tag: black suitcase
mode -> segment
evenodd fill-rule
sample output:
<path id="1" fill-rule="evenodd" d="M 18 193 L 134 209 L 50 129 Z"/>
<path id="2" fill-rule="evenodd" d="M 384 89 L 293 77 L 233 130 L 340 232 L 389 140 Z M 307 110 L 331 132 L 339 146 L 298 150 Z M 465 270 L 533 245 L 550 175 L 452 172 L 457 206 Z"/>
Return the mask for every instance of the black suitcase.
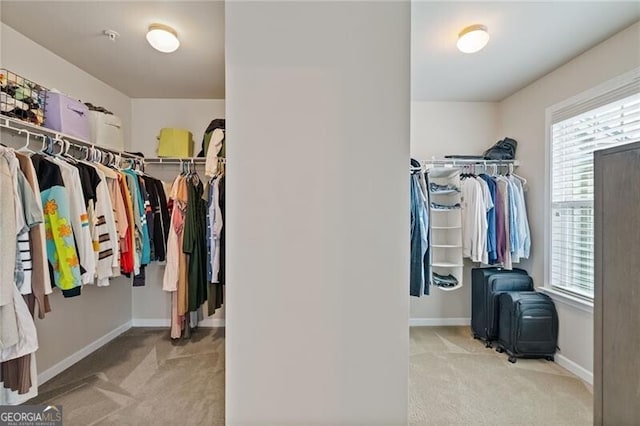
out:
<path id="1" fill-rule="evenodd" d="M 502 268 L 490 267 L 492 268 L 472 268 L 472 312 L 471 325 L 474 338 L 484 340 L 487 347 L 491 347 L 491 341 L 497 340 L 498 312 L 497 296 L 504 291 L 533 291 L 533 281 L 526 271 L 521 269 L 506 270 Z"/>
<path id="2" fill-rule="evenodd" d="M 536 292 L 506 292 L 499 295 L 500 315 L 499 323 L 498 352 L 506 351 L 509 355 L 509 361 L 515 363 L 517 357 L 526 358 L 545 358 L 552 362 L 557 348 L 558 326 L 558 318 L 555 306 L 550 297 L 544 294 Z"/>

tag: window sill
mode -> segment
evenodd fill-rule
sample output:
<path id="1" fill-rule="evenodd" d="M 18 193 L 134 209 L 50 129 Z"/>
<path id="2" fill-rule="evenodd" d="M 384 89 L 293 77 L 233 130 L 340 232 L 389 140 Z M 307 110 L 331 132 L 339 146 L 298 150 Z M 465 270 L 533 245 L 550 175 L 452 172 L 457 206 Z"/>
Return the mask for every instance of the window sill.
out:
<path id="1" fill-rule="evenodd" d="M 588 301 L 568 294 L 554 289 L 550 287 L 546 287 L 537 288 L 542 292 L 547 294 L 555 301 L 572 307 L 588 313 L 593 314 L 594 310 L 594 305 L 592 301 Z"/>

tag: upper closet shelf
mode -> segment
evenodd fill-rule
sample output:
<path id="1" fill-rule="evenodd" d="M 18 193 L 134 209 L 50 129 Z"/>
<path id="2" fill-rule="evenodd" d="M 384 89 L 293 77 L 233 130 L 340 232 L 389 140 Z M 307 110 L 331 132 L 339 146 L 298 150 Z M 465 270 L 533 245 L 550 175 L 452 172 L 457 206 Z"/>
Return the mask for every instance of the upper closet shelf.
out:
<path id="1" fill-rule="evenodd" d="M 17 133 L 20 135 L 24 134 L 27 138 L 27 145 L 31 137 L 40 138 L 43 142 L 48 138 L 62 142 L 67 142 L 73 146 L 80 147 L 90 148 L 112 153 L 122 157 L 141 161 L 142 157 L 137 155 L 96 144 L 90 142 L 70 135 L 59 132 L 40 126 L 9 117 L 0 116 L 0 128 L 8 129 Z"/>

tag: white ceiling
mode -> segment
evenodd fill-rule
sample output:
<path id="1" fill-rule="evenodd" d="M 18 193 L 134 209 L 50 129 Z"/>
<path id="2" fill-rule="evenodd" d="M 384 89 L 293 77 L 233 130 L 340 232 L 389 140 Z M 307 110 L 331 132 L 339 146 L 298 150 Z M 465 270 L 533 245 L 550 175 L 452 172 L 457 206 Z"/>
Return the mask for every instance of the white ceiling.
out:
<path id="1" fill-rule="evenodd" d="M 504 98 L 640 19 L 640 2 L 414 2 L 412 6 L 412 99 L 431 101 L 496 101 Z M 1 16 L 3 22 L 115 88 L 134 98 L 224 98 L 224 2 L 215 0 L 129 1 L 16 1 L 1 0 Z M 165 23 L 177 29 L 182 44 L 178 52 L 167 55 L 153 50 L 145 41 L 146 28 L 153 22 Z M 460 53 L 455 46 L 458 32 L 464 27 L 476 23 L 488 25 L 491 38 L 487 47 L 479 53 L 468 55 Z M 104 29 L 114 29 L 122 35 L 113 43 L 101 34 Z"/>
<path id="2" fill-rule="evenodd" d="M 2 0 L 0 18 L 3 22 L 92 75 L 133 98 L 208 98 L 221 99 L 225 98 L 224 33 L 224 2 L 220 1 L 55 1 L 12 1 Z M 165 54 L 155 51 L 146 41 L 145 36 L 148 25 L 155 22 L 166 24 L 176 29 L 182 45 L 174 54 Z M 113 29 L 120 33 L 120 38 L 113 43 L 101 33 L 104 29 Z"/>
<path id="3" fill-rule="evenodd" d="M 527 85 L 640 19 L 640 2 L 424 2 L 412 3 L 412 37 L 411 58 L 412 80 L 412 99 L 426 101 L 499 101 Z M 491 37 L 488 46 L 478 53 L 469 55 L 459 52 L 456 47 L 457 35 L 462 28 L 477 23 L 487 25 Z M 629 52 L 630 55 L 640 55 L 640 52 Z"/>

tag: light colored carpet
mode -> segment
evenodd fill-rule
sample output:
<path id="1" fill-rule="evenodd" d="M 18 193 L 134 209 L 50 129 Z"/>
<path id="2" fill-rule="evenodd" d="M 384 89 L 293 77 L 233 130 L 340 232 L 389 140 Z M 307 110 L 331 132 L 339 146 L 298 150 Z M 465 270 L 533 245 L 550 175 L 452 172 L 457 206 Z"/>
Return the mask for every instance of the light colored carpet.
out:
<path id="1" fill-rule="evenodd" d="M 592 389 L 575 376 L 553 362 L 542 360 L 519 359 L 516 364 L 508 363 L 506 355 L 484 347 L 481 342 L 473 340 L 469 327 L 415 327 L 411 329 L 409 406 L 410 425 L 592 425 Z"/>
<path id="2" fill-rule="evenodd" d="M 166 329 L 133 328 L 40 387 L 40 395 L 29 402 L 35 404 L 43 403 L 63 405 L 64 424 L 68 426 L 115 425 L 224 425 L 224 328 L 207 328 L 196 330 L 190 339 L 172 342 Z"/>
<path id="3" fill-rule="evenodd" d="M 224 329 L 199 329 L 190 340 L 170 341 L 167 330 L 133 328 L 40 387 L 40 395 L 28 403 L 63 404 L 64 425 L 224 425 Z M 515 364 L 508 363 L 505 355 L 497 353 L 471 338 L 468 327 L 419 327 L 411 329 L 410 364 L 410 398 L 409 415 L 411 425 L 590 425 L 592 421 L 592 391 L 583 382 L 556 364 L 541 360 L 520 360 Z"/>

